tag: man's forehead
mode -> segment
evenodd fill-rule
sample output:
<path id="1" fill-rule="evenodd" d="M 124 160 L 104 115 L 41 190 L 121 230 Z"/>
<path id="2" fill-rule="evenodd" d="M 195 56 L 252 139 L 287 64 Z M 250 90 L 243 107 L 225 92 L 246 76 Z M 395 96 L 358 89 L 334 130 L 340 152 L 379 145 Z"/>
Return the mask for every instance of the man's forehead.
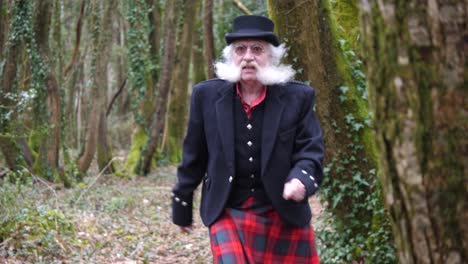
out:
<path id="1" fill-rule="evenodd" d="M 263 40 L 257 39 L 241 39 L 234 42 L 235 45 L 246 45 L 259 44 L 263 46 L 265 46 L 269 43 L 268 42 Z"/>

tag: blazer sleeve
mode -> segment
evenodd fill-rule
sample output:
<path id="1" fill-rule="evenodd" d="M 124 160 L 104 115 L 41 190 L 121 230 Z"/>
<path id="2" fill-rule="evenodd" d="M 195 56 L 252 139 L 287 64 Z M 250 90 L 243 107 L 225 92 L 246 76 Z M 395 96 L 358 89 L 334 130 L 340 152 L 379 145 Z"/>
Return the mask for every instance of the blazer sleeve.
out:
<path id="1" fill-rule="evenodd" d="M 206 171 L 207 161 L 207 147 L 204 129 L 201 105 L 201 87 L 196 86 L 193 90 L 190 102 L 190 111 L 186 134 L 183 143 L 182 156 L 182 160 L 178 167 L 177 174 L 178 182 L 173 189 L 172 204 L 172 215 L 173 223 L 180 226 L 188 226 L 192 224 L 193 198 L 194 191 L 200 183 Z"/>
<path id="2" fill-rule="evenodd" d="M 286 181 L 296 178 L 302 182 L 306 188 L 307 194 L 305 199 L 314 194 L 318 190 L 323 178 L 323 170 L 322 165 L 324 154 L 324 146 L 322 136 L 322 131 L 318 120 L 314 112 L 315 100 L 315 91 L 309 86 L 304 91 L 304 101 L 301 112 L 301 117 L 298 122 L 297 127 L 292 158 L 292 162 L 293 166 L 289 173 Z"/>

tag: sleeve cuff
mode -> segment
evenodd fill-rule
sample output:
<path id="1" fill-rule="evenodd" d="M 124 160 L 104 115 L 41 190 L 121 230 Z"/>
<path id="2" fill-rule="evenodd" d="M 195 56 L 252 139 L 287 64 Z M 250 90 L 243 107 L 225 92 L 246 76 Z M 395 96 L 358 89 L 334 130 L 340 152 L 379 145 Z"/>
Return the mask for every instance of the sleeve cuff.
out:
<path id="1" fill-rule="evenodd" d="M 181 226 L 189 226 L 193 223 L 192 222 L 193 197 L 187 198 L 183 198 L 173 194 L 172 199 L 172 219 L 174 224 Z"/>
<path id="2" fill-rule="evenodd" d="M 319 188 L 319 183 L 318 185 L 317 179 L 315 179 L 313 175 L 306 170 L 299 167 L 294 167 L 289 173 L 287 181 L 291 180 L 292 178 L 296 178 L 300 180 L 304 185 L 306 189 L 306 197 L 310 197 L 312 195 L 316 193 Z"/>

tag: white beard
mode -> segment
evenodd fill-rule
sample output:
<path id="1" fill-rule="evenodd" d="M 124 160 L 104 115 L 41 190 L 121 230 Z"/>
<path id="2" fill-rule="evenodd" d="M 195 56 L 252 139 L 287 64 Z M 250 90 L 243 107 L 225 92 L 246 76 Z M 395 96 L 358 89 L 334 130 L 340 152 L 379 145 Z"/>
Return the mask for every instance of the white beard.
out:
<path id="1" fill-rule="evenodd" d="M 271 65 L 264 67 L 260 67 L 254 62 L 248 64 L 254 66 L 257 70 L 257 77 L 258 81 L 264 85 L 282 84 L 287 82 L 293 79 L 295 72 L 290 65 Z M 241 77 L 241 71 L 247 64 L 244 60 L 240 65 L 234 65 L 234 63 L 218 62 L 215 63 L 215 67 L 216 75 L 221 79 L 234 83 L 240 81 Z"/>
<path id="2" fill-rule="evenodd" d="M 234 83 L 240 81 L 241 73 L 241 69 L 242 71 L 241 65 L 237 66 L 232 63 L 216 62 L 214 65 L 216 74 L 218 78 Z"/>

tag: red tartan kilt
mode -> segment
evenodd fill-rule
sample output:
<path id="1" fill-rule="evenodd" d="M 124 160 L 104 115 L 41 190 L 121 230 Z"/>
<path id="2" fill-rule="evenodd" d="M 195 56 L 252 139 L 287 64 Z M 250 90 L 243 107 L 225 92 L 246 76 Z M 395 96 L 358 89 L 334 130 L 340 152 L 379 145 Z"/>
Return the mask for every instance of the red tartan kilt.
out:
<path id="1" fill-rule="evenodd" d="M 223 214 L 210 228 L 210 237 L 214 263 L 224 264 L 255 263 L 295 263 L 299 264 L 304 263 L 319 264 L 319 258 L 316 251 L 313 228 L 309 225 L 305 227 L 297 227 L 286 224 L 280 217 L 278 213 L 273 209 L 271 205 L 265 206 L 266 205 L 257 206 L 254 198 L 250 196 L 242 205 L 239 209 L 227 208 Z"/>

